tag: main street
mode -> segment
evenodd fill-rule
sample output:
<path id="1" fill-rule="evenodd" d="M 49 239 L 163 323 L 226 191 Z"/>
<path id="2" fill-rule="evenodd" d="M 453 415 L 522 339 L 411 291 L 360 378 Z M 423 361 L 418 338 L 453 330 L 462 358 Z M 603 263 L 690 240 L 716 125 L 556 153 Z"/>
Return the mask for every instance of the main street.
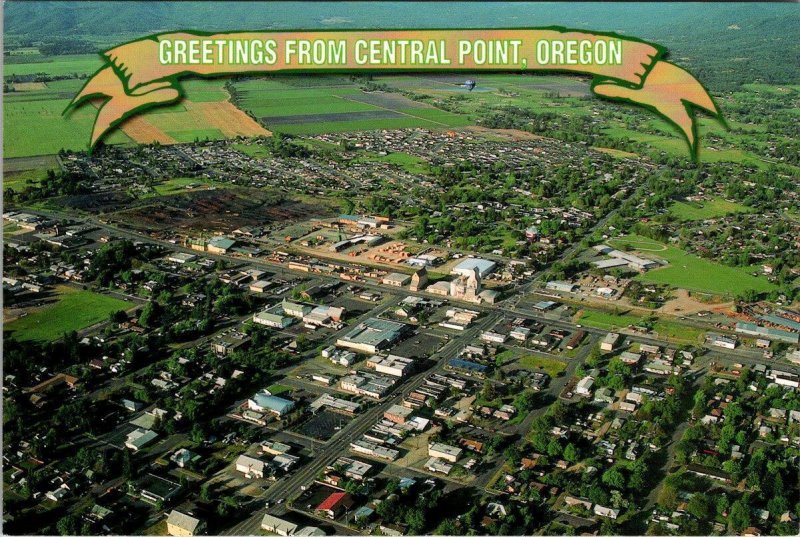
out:
<path id="1" fill-rule="evenodd" d="M 464 345 L 468 344 L 483 330 L 489 327 L 497 320 L 497 316 L 487 316 L 446 344 L 430 358 L 435 364 L 427 370 L 419 372 L 408 378 L 394 394 L 368 409 L 354 419 L 325 444 L 316 450 L 314 458 L 297 471 L 283 478 L 270 487 L 260 499 L 273 503 L 280 499 L 289 500 L 301 493 L 301 486 L 310 484 L 324 468 L 349 451 L 349 445 L 372 427 L 392 404 L 400 403 L 404 397 L 422 384 L 428 375 L 442 370 L 450 358 L 454 358 Z M 259 508 L 247 518 L 223 533 L 227 535 L 252 535 L 258 533 L 263 515 L 267 512 L 267 508 Z"/>
<path id="2" fill-rule="evenodd" d="M 483 331 L 491 328 L 502 318 L 510 316 L 530 319 L 550 327 L 573 331 L 583 329 L 594 342 L 607 334 L 608 330 L 580 326 L 573 321 L 542 312 L 530 310 L 520 303 L 521 296 L 534 289 L 535 280 L 519 288 L 512 298 L 496 305 L 463 304 L 467 308 L 481 312 L 482 316 L 475 325 L 454 337 L 430 358 L 435 362 L 431 369 L 416 374 L 405 381 L 393 395 L 369 408 L 350 422 L 329 441 L 315 450 L 315 456 L 306 465 L 272 485 L 257 501 L 274 503 L 281 499 L 288 500 L 299 495 L 302 486 L 310 484 L 335 459 L 349 451 L 349 445 L 375 424 L 390 405 L 400 402 L 403 396 L 419 386 L 428 374 L 438 371 L 466 345 L 472 343 Z M 206 258 L 248 265 L 288 278 L 313 278 L 319 281 L 341 282 L 339 277 L 293 270 L 278 262 L 262 259 L 203 253 Z M 54 218 L 70 218 L 94 225 L 115 236 L 161 246 L 173 252 L 198 253 L 188 248 L 104 223 L 89 217 L 81 219 L 51 212 L 33 211 Z M 702 359 L 728 365 L 739 364 L 747 366 L 758 364 L 773 365 L 758 351 L 743 348 L 731 350 L 705 346 L 710 353 Z M 262 517 L 268 511 L 262 503 L 253 513 L 223 533 L 230 535 L 258 534 Z M 415 296 L 429 297 L 428 293 L 411 291 L 405 288 L 388 287 L 368 282 L 357 282 L 360 287 L 397 297 Z M 570 360 L 565 376 L 553 382 L 548 391 L 556 390 L 570 379 L 577 364 L 583 361 L 593 345 L 586 344 L 574 359 Z M 627 341 L 663 346 L 670 343 L 651 334 L 640 334 L 621 328 Z M 524 435 L 531 422 L 541 412 L 533 412 L 518 426 L 518 432 Z M 781 363 L 781 369 L 798 373 L 800 367 Z M 578 251 L 577 243 L 567 250 L 562 260 Z M 379 307 L 379 311 L 386 310 L 386 304 L 397 304 L 396 298 Z M 484 487 L 489 484 L 484 477 L 479 484 Z M 496 461 L 495 470 L 499 469 L 500 462 Z M 605 218 L 597 224 L 604 224 Z"/>
<path id="3" fill-rule="evenodd" d="M 529 319 L 558 328 L 573 331 L 578 330 L 579 324 L 525 308 L 518 303 L 522 296 L 530 291 L 540 275 L 531 282 L 523 286 L 506 301 L 500 304 L 486 306 L 477 304 L 465 303 L 464 307 L 486 314 L 498 312 Z M 49 210 L 31 210 L 27 212 L 55 219 L 68 218 L 98 227 L 119 237 L 164 247 L 172 251 L 197 254 L 198 252 L 185 247 L 101 222 L 95 217 L 78 217 Z M 211 259 L 246 264 L 289 278 L 304 277 L 313 277 L 322 281 L 341 282 L 339 277 L 293 270 L 280 263 L 260 258 L 244 258 L 203 252 L 203 256 Z M 754 349 L 740 348 L 731 350 L 704 344 L 705 351 L 710 351 L 724 363 L 749 365 L 760 364 L 771 366 L 775 364 L 764 358 L 762 353 Z M 406 288 L 392 287 L 366 282 L 358 282 L 358 285 L 372 291 L 384 293 L 390 292 L 402 296 L 415 296 L 430 298 L 430 294 L 420 291 L 414 292 Z M 623 329 L 619 329 L 629 341 L 662 346 L 671 343 L 653 334 L 639 334 Z M 584 326 L 580 328 L 589 333 L 604 337 L 608 330 Z M 779 368 L 796 373 L 800 373 L 800 367 L 783 362 Z M 576 251 L 577 243 L 566 250 L 560 259 L 565 259 Z M 599 229 L 615 211 L 612 211 L 592 229 Z"/>

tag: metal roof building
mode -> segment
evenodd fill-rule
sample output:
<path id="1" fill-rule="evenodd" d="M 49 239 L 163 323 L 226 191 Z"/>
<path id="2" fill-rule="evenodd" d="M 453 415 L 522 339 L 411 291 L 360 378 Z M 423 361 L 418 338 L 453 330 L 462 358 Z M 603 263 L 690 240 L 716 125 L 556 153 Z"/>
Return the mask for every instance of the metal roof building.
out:
<path id="1" fill-rule="evenodd" d="M 293 409 L 295 405 L 293 401 L 261 392 L 259 392 L 247 401 L 251 410 L 261 411 L 266 410 L 281 416 L 285 415 Z"/>
<path id="2" fill-rule="evenodd" d="M 337 340 L 336 345 L 352 349 L 360 352 L 371 353 L 376 353 L 380 350 L 387 348 L 402 337 L 410 330 L 409 326 L 402 323 L 375 318 L 369 318 L 359 324 L 346 334 Z"/>
<path id="3" fill-rule="evenodd" d="M 483 278 L 495 270 L 497 264 L 493 261 L 477 258 L 467 258 L 452 269 L 451 273 L 465 276 L 469 276 L 473 272 L 476 267 L 481 278 Z"/>
<path id="4" fill-rule="evenodd" d="M 265 531 L 272 532 L 285 537 L 293 535 L 298 530 L 298 525 L 266 513 L 262 518 L 261 529 Z"/>
<path id="5" fill-rule="evenodd" d="M 800 341 L 800 334 L 783 330 L 767 327 L 763 327 L 752 323 L 742 322 L 736 322 L 735 332 L 749 335 L 760 336 L 789 343 L 796 344 Z"/>
<path id="6" fill-rule="evenodd" d="M 168 534 L 175 536 L 192 536 L 200 533 L 202 526 L 201 520 L 189 515 L 176 510 L 172 510 L 167 519 Z"/>

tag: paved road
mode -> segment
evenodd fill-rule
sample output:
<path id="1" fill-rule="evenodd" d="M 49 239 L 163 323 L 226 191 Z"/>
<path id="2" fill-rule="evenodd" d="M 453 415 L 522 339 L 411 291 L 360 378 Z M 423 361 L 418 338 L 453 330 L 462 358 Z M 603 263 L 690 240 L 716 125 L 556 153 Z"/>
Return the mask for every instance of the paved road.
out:
<path id="1" fill-rule="evenodd" d="M 560 328 L 574 331 L 577 327 L 574 322 L 561 319 L 555 319 L 545 314 L 522 307 L 514 303 L 530 284 L 526 284 L 520 291 L 504 303 L 492 306 L 473 304 L 464 304 L 464 307 L 484 313 L 505 312 L 514 316 L 524 317 Z M 163 246 L 175 251 L 198 254 L 191 249 L 102 223 L 93 218 L 77 218 L 51 211 L 28 211 L 33 213 L 47 216 L 51 218 L 69 218 L 97 226 L 118 236 L 126 238 Z M 230 262 L 234 261 L 244 263 L 288 277 L 313 277 L 322 280 L 341 282 L 342 280 L 337 277 L 291 270 L 282 264 L 262 259 L 239 258 L 230 256 L 202 253 L 206 257 Z M 769 364 L 760 353 L 754 350 L 741 348 L 731 351 L 706 345 L 706 348 L 720 355 L 726 361 L 732 363 L 762 363 Z M 389 292 L 403 296 L 418 296 L 430 298 L 429 294 L 422 292 L 413 292 L 404 288 L 394 288 L 388 289 L 382 285 L 365 282 L 358 282 L 359 286 L 383 293 Z M 621 329 L 629 340 L 663 346 L 668 342 L 653 335 L 629 334 Z M 609 331 L 587 327 L 582 327 L 585 331 L 599 335 L 604 335 Z M 781 364 L 785 369 L 800 371 L 800 367 Z M 569 248 L 565 253 L 569 254 Z"/>
<path id="2" fill-rule="evenodd" d="M 484 330 L 489 328 L 502 317 L 512 316 L 528 318 L 552 327 L 573 331 L 578 328 L 574 322 L 527 309 L 519 304 L 519 298 L 533 287 L 540 276 L 521 287 L 510 299 L 493 306 L 476 305 L 470 304 L 464 306 L 485 314 L 474 326 L 455 337 L 431 358 L 436 362 L 432 369 L 415 375 L 405 381 L 401 394 L 395 395 L 367 410 L 349 423 L 321 449 L 313 460 L 292 474 L 281 479 L 265 492 L 259 501 L 289 499 L 299 494 L 301 485 L 310 484 L 321 471 L 339 456 L 349 451 L 349 444 L 373 426 L 386 409 L 422 383 L 425 376 L 444 367 L 447 359 L 454 357 L 463 346 L 470 343 Z M 261 259 L 240 258 L 204 253 L 207 258 L 243 263 L 267 270 L 283 277 L 312 277 L 322 281 L 341 281 L 338 277 L 294 271 L 279 263 Z M 760 352 L 749 349 L 729 350 L 706 346 L 710 354 L 706 359 L 726 364 L 740 363 L 744 365 L 765 364 L 771 367 L 775 363 L 765 360 Z M 187 248 L 98 222 L 93 219 L 83 219 L 118 236 L 164 246 L 173 251 L 195 252 Z M 259 533 L 261 519 L 266 510 L 262 507 L 246 519 L 231 527 L 225 534 L 232 535 L 246 535 Z M 385 294 L 390 293 L 399 297 L 410 296 L 430 297 L 426 293 L 414 292 L 401 288 L 388 288 L 377 284 L 358 282 L 359 286 Z M 579 356 L 570 361 L 565 376 L 555 380 L 549 390 L 560 390 L 593 345 L 585 345 Z M 628 341 L 665 346 L 667 342 L 652 335 L 635 334 L 622 330 Z M 574 244 L 564 252 L 560 259 L 567 259 L 579 251 L 579 244 Z M 605 335 L 607 330 L 583 327 L 594 339 Z M 523 434 L 537 413 L 532 413 L 519 425 L 518 430 Z M 799 373 L 800 367 L 781 363 L 780 368 Z M 595 228 L 602 227 L 615 212 L 612 212 L 597 223 Z M 378 308 L 382 311 L 397 302 L 393 301 Z M 39 212 L 51 217 L 65 217 L 60 214 Z M 374 311 L 363 315 L 375 315 Z M 82 219 L 69 216 L 74 220 Z"/>
<path id="3" fill-rule="evenodd" d="M 487 316 L 442 347 L 431 359 L 435 362 L 432 368 L 416 374 L 405 381 L 396 395 L 391 396 L 357 416 L 321 448 L 317 450 L 315 458 L 300 469 L 277 482 L 259 499 L 274 502 L 282 498 L 288 501 L 300 494 L 302 485 L 309 485 L 324 468 L 349 451 L 349 445 L 372 427 L 389 407 L 400 402 L 404 396 L 420 386 L 428 375 L 443 369 L 449 359 L 455 357 L 461 349 L 483 330 L 491 326 L 497 320 L 497 316 Z M 258 510 L 249 517 L 235 525 L 223 534 L 228 535 L 252 535 L 258 533 L 261 520 L 268 509 L 263 508 Z"/>
<path id="4" fill-rule="evenodd" d="M 667 451 L 664 464 L 659 470 L 665 473 L 670 470 L 675 459 L 675 452 L 677 445 L 690 425 L 689 420 L 682 422 L 676 427 L 670 440 L 666 447 Z M 663 477 L 656 486 L 648 493 L 646 505 L 641 510 L 645 513 L 649 512 L 655 505 L 660 491 L 663 487 L 664 483 Z M 693 388 L 698 387 L 701 382 L 702 377 L 698 375 L 693 382 Z"/>

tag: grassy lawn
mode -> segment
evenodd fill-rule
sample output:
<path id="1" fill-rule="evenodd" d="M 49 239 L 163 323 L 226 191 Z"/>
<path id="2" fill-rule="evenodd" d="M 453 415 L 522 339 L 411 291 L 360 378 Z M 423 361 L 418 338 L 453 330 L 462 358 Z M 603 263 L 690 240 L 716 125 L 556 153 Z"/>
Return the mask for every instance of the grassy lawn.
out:
<path id="1" fill-rule="evenodd" d="M 643 322 L 644 318 L 639 316 L 625 313 L 617 314 L 610 312 L 604 312 L 592 310 L 581 310 L 576 314 L 575 321 L 586 326 L 612 331 L 638 325 Z M 675 321 L 658 319 L 650 325 L 652 330 L 660 336 L 686 343 L 697 343 L 702 341 L 705 331 L 695 327 L 685 325 Z"/>
<path id="2" fill-rule="evenodd" d="M 519 360 L 520 365 L 528 369 L 538 369 L 543 370 L 552 378 L 556 377 L 565 370 L 567 364 L 562 361 L 557 359 L 531 355 L 521 356 Z"/>
<path id="3" fill-rule="evenodd" d="M 403 152 L 396 152 L 381 156 L 366 156 L 358 160 L 369 162 L 385 162 L 397 165 L 401 167 L 410 173 L 422 174 L 427 173 L 428 169 L 427 164 L 425 160 Z"/>
<path id="4" fill-rule="evenodd" d="M 143 530 L 142 535 L 151 536 L 160 536 L 167 535 L 167 522 L 166 517 L 158 522 L 147 528 Z"/>
<path id="5" fill-rule="evenodd" d="M 706 331 L 696 327 L 688 326 L 679 322 L 660 319 L 653 324 L 653 330 L 661 336 L 665 336 L 671 339 L 687 342 L 696 343 L 702 343 L 705 335 Z"/>
<path id="6" fill-rule="evenodd" d="M 188 187 L 193 186 L 193 188 L 202 189 L 211 186 L 218 186 L 223 188 L 230 185 L 221 184 L 213 182 L 203 178 L 196 178 L 175 178 L 164 181 L 164 182 L 154 186 L 155 194 L 159 196 L 166 196 L 179 193 L 184 193 L 193 189 Z"/>
<path id="7" fill-rule="evenodd" d="M 267 158 L 271 155 L 271 151 L 267 148 L 261 145 L 249 144 L 235 143 L 231 145 L 235 150 L 239 151 L 251 157 L 260 159 Z"/>
<path id="8" fill-rule="evenodd" d="M 286 394 L 292 391 L 292 388 L 284 385 L 278 384 L 273 384 L 266 389 L 273 395 L 277 396 L 282 394 Z"/>
<path id="9" fill-rule="evenodd" d="M 764 292 L 772 291 L 776 287 L 764 278 L 751 275 L 754 269 L 725 266 L 687 253 L 681 249 L 638 236 L 631 235 L 607 241 L 613 246 L 619 248 L 628 247 L 646 257 L 663 259 L 669 263 L 666 267 L 658 268 L 636 276 L 637 280 L 661 284 L 665 284 L 684 289 L 720 295 L 733 296 L 749 289 Z"/>
<path id="10" fill-rule="evenodd" d="M 750 212 L 750 208 L 735 202 L 730 202 L 720 198 L 714 198 L 710 200 L 701 202 L 675 202 L 670 208 L 668 212 L 680 220 L 687 221 L 703 220 L 721 217 L 730 214 L 745 212 Z"/>
<path id="11" fill-rule="evenodd" d="M 637 324 L 641 319 L 640 317 L 628 314 L 618 314 L 603 312 L 592 310 L 582 310 L 576 314 L 575 321 L 587 326 L 611 331 Z"/>
<path id="12" fill-rule="evenodd" d="M 55 303 L 44 306 L 26 316 L 4 325 L 4 331 L 13 332 L 12 337 L 18 340 L 35 340 L 52 341 L 62 337 L 65 332 L 82 329 L 107 319 L 112 312 L 130 309 L 131 304 L 122 300 L 90 291 L 85 291 L 66 286 L 57 286 L 58 299 Z"/>

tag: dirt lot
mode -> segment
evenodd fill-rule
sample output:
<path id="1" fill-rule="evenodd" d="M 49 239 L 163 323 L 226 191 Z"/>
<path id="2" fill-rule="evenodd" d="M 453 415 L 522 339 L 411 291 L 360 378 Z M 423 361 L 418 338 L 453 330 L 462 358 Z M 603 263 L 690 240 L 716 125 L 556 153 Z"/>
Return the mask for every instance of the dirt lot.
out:
<path id="1" fill-rule="evenodd" d="M 464 129 L 467 130 L 486 135 L 493 138 L 503 138 L 510 141 L 529 140 L 533 140 L 542 139 L 542 137 L 528 132 L 515 129 L 490 129 L 478 126 L 469 126 Z"/>
<path id="2" fill-rule="evenodd" d="M 405 256 L 401 259 L 398 257 L 402 254 L 395 254 L 398 258 L 395 262 L 387 259 L 384 253 L 375 253 L 380 250 L 399 241 L 394 241 L 379 245 L 373 248 L 369 248 L 363 245 L 357 245 L 340 252 L 334 252 L 329 249 L 331 237 L 329 237 L 327 242 L 321 244 L 313 247 L 305 247 L 300 244 L 300 241 L 295 241 L 292 245 L 297 251 L 309 255 L 322 257 L 347 262 L 355 262 L 370 266 L 380 267 L 385 269 L 394 270 L 404 268 L 406 272 L 410 272 L 414 268 L 404 263 Z M 325 237 L 325 233 L 311 233 L 311 238 L 321 234 Z M 348 237 L 354 234 L 343 234 Z"/>
<path id="3" fill-rule="evenodd" d="M 283 200 L 270 193 L 249 189 L 224 189 L 199 191 L 170 196 L 168 201 L 156 200 L 143 206 L 117 212 L 109 217 L 110 221 L 121 223 L 137 229 L 161 230 L 165 229 L 208 230 L 228 232 L 245 225 L 265 225 L 275 222 L 283 222 L 306 219 L 314 215 L 318 215 L 324 206 L 315 206 L 291 200 Z"/>
<path id="4" fill-rule="evenodd" d="M 678 315 L 690 315 L 695 314 L 701 311 L 713 311 L 723 313 L 730 310 L 733 305 L 732 301 L 721 303 L 709 303 L 703 302 L 691 296 L 689 292 L 683 289 L 678 289 L 674 291 L 676 298 L 667 302 L 659 311 L 663 313 Z"/>

